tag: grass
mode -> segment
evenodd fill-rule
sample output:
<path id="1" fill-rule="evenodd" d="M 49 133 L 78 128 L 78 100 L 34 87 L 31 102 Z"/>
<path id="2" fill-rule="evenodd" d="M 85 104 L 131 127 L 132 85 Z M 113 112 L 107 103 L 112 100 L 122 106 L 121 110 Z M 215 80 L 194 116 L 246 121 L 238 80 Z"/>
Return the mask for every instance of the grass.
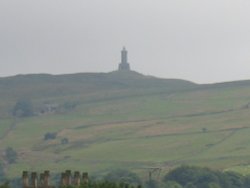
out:
<path id="1" fill-rule="evenodd" d="M 44 79 L 52 79 L 48 85 L 38 79 L 33 81 L 37 86 L 32 85 L 32 81 L 25 92 L 20 85 L 18 90 L 10 89 L 11 92 L 18 92 L 7 97 L 6 91 L 1 93 L 6 100 L 0 101 L 0 106 L 10 110 L 14 100 L 25 93 L 32 98 L 33 104 L 37 107 L 45 102 L 62 105 L 66 102 L 77 102 L 76 108 L 66 111 L 62 111 L 52 114 L 19 119 L 6 136 L 0 140 L 0 151 L 9 146 L 13 147 L 18 153 L 18 163 L 6 166 L 8 178 L 20 176 L 22 170 L 41 171 L 48 169 L 55 172 L 68 169 L 86 171 L 93 173 L 101 172 L 113 168 L 127 168 L 137 171 L 145 167 L 154 166 L 160 167 L 165 170 L 181 164 L 191 164 L 240 172 L 244 174 L 250 174 L 249 166 L 250 162 L 250 141 L 249 137 L 250 131 L 250 109 L 244 107 L 250 102 L 250 85 L 246 83 L 242 84 L 228 84 L 204 86 L 195 86 L 189 83 L 178 81 L 168 81 L 172 88 L 168 88 L 164 81 L 155 80 L 145 81 L 143 77 L 134 74 L 132 81 L 124 74 L 123 80 L 115 73 L 111 73 L 107 78 L 101 74 L 97 77 L 91 75 L 83 76 L 79 75 L 66 78 L 62 77 L 55 81 L 49 76 L 40 76 Z M 5 112 L 3 108 L 0 112 L 0 135 L 10 128 L 14 119 Z M 44 135 L 48 132 L 57 132 L 57 137 L 53 140 L 44 141 Z M 60 144 L 63 138 L 69 138 L 69 144 Z M 27 81 L 21 80 L 19 84 L 24 85 Z M 58 83 L 57 88 L 53 89 L 53 84 Z M 65 88 L 63 93 L 57 92 Z M 102 84 L 109 87 L 107 90 Z M 67 80 L 72 78 L 75 82 Z M 12 84 L 19 83 L 14 80 Z M 111 79 L 115 76 L 116 80 Z"/>
<path id="2" fill-rule="evenodd" d="M 12 120 L 8 119 L 0 119 L 0 137 L 3 137 L 7 130 L 11 127 L 12 123 Z"/>

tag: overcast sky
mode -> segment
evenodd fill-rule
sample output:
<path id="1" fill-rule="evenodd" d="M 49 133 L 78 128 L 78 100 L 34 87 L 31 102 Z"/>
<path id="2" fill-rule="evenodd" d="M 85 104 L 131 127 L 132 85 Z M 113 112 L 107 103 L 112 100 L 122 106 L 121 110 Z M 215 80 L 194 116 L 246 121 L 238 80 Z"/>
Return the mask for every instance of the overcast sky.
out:
<path id="1" fill-rule="evenodd" d="M 116 70 L 120 61 L 120 51 L 124 45 L 128 51 L 128 59 L 132 69 L 144 74 L 165 78 L 179 78 L 201 83 L 206 83 L 250 79 L 250 0 L 244 0 L 0 0 L 0 76 L 31 73 L 50 73 L 54 74 L 84 72 L 107 72 Z"/>

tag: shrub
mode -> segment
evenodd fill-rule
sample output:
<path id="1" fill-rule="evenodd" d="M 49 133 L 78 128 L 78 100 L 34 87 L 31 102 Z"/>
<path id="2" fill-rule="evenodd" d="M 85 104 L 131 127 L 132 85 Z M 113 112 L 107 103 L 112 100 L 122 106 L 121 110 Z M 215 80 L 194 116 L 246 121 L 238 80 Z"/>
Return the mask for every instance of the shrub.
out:
<path id="1" fill-rule="evenodd" d="M 69 142 L 68 138 L 65 138 L 61 139 L 61 144 L 68 144 Z"/>
<path id="2" fill-rule="evenodd" d="M 18 100 L 13 108 L 12 113 L 14 116 L 21 117 L 26 117 L 33 116 L 34 112 L 33 111 L 33 106 L 30 100 L 25 99 L 21 99 L 19 100 Z"/>
<path id="3" fill-rule="evenodd" d="M 115 170 L 114 170 L 108 173 L 104 178 L 106 180 L 111 182 L 115 182 L 129 184 L 141 184 L 141 180 L 140 179 L 137 175 L 137 174 L 134 173 L 124 169 L 117 169 Z"/>
<path id="4" fill-rule="evenodd" d="M 50 133 L 52 132 L 47 132 L 46 134 L 45 132 L 44 139 L 45 140 L 52 140 L 56 138 L 57 134 L 57 133 L 54 132 Z"/>
<path id="5" fill-rule="evenodd" d="M 15 163 L 17 158 L 17 154 L 15 150 L 11 147 L 7 147 L 5 150 L 5 158 L 8 162 L 10 164 Z"/>

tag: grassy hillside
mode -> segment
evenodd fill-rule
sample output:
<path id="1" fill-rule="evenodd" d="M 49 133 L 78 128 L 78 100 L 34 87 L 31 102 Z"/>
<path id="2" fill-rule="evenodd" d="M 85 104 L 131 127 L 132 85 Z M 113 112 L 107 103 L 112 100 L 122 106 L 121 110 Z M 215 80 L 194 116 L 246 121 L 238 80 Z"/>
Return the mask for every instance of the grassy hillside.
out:
<path id="1" fill-rule="evenodd" d="M 47 169 L 54 171 L 63 171 L 67 169 L 88 171 L 93 173 L 104 171 L 111 168 L 128 168 L 143 173 L 145 167 L 160 167 L 165 170 L 181 164 L 193 164 L 223 169 L 230 169 L 244 173 L 249 173 L 248 167 L 250 163 L 250 111 L 249 107 L 250 97 L 250 81 L 203 85 L 197 85 L 188 81 L 160 79 L 146 76 L 133 72 L 114 72 L 110 73 L 91 73 L 53 76 L 49 75 L 22 75 L 0 79 L 0 107 L 1 111 L 0 126 L 0 150 L 2 151 L 9 146 L 14 148 L 18 153 L 17 164 L 4 164 L 9 177 L 19 176 L 21 171 L 25 169 L 37 171 Z M 18 99 L 23 97 L 31 99 L 35 110 L 45 104 L 57 104 L 58 109 L 51 113 L 23 118 L 14 118 L 9 113 Z M 54 140 L 44 140 L 44 134 L 49 133 L 58 133 Z M 72 109 L 62 108 L 69 103 L 77 104 Z M 63 138 L 68 138 L 69 144 L 60 143 Z"/>
<path id="2" fill-rule="evenodd" d="M 85 73 L 62 75 L 49 75 L 45 74 L 31 75 L 20 75 L 4 78 L 0 78 L 0 94 L 1 98 L 0 103 L 0 116 L 3 117 L 7 115 L 18 99 L 26 98 L 33 101 L 36 107 L 42 104 L 40 103 L 60 104 L 62 105 L 66 102 L 82 103 L 85 102 L 94 102 L 102 100 L 111 100 L 115 98 L 119 98 L 144 94 L 147 94 L 163 92 L 170 92 L 178 90 L 184 90 L 195 86 L 196 85 L 188 81 L 173 79 L 169 80 L 150 77 L 142 75 L 136 72 L 129 71 L 121 72 L 116 71 L 109 73 Z"/>

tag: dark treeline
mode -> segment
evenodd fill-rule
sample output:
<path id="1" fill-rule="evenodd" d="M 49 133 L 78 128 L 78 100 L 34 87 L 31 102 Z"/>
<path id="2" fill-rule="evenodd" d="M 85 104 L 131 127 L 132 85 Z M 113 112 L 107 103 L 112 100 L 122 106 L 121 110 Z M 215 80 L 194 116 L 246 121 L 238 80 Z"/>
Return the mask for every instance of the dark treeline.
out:
<path id="1" fill-rule="evenodd" d="M 240 174 L 233 172 L 226 172 L 214 170 L 207 168 L 188 166 L 182 166 L 172 170 L 163 177 L 162 181 L 159 182 L 152 179 L 145 182 L 144 183 L 140 180 L 139 180 L 137 175 L 131 172 L 119 170 L 107 174 L 104 179 L 100 180 L 90 180 L 88 184 L 83 184 L 77 188 L 142 188 L 140 187 L 149 188 L 250 188 L 250 176 L 244 176 Z M 1 185 L 0 184 L 0 188 L 12 188 L 9 183 L 5 183 Z M 60 187 L 58 188 L 74 188 L 74 186 Z M 17 187 L 21 187 L 20 183 Z"/>
<path id="2" fill-rule="evenodd" d="M 163 179 L 164 185 L 165 188 L 250 188 L 250 176 L 244 176 L 234 172 L 227 172 L 215 171 L 207 168 L 195 167 L 185 166 L 181 166 L 171 171 L 166 175 L 165 175 Z"/>
<path id="3" fill-rule="evenodd" d="M 79 186 L 77 186 L 77 188 L 143 188 L 140 185 L 136 186 L 125 183 L 120 182 L 120 183 L 106 181 L 102 181 L 94 182 L 96 181 L 91 181 L 87 184 L 82 184 Z M 11 187 L 7 181 L 6 183 L 5 183 L 1 185 L 0 184 L 0 188 L 11 188 Z M 57 188 L 76 188 L 76 186 L 70 185 L 72 186 L 60 186 Z M 21 187 L 20 185 L 19 187 Z"/>

